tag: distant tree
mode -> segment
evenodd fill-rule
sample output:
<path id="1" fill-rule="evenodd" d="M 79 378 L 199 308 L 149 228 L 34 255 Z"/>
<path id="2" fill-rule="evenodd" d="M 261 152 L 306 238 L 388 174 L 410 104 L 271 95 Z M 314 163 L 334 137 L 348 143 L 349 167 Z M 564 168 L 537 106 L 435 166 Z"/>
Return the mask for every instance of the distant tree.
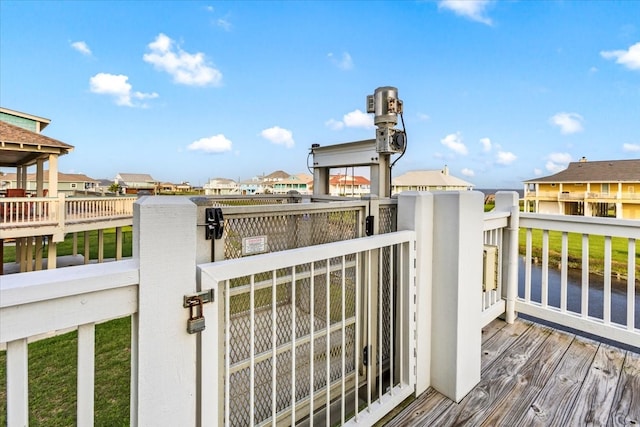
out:
<path id="1" fill-rule="evenodd" d="M 119 194 L 121 191 L 121 187 L 119 184 L 115 183 L 114 183 L 109 186 L 108 191 L 114 193 Z"/>

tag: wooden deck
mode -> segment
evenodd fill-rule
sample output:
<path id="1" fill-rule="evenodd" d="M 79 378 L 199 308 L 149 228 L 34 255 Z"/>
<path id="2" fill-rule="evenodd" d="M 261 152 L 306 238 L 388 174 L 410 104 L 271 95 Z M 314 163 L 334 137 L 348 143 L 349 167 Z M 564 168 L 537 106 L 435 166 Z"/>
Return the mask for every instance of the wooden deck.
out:
<path id="1" fill-rule="evenodd" d="M 426 391 L 392 419 L 381 424 L 389 426 L 640 426 L 640 354 L 601 343 L 524 320 L 518 320 L 511 326 L 497 319 L 483 330 L 482 362 L 482 380 L 458 405 L 431 388 Z"/>

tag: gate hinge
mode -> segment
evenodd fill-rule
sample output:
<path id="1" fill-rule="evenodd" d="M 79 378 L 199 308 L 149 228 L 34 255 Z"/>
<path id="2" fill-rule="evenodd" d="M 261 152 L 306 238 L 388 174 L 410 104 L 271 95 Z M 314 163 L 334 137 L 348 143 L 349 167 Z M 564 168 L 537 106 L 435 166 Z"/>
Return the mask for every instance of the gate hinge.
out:
<path id="1" fill-rule="evenodd" d="M 188 295 L 184 295 L 183 300 L 183 307 L 188 308 L 193 304 L 189 303 L 195 298 L 200 298 L 202 304 L 203 304 L 215 301 L 214 294 L 214 289 L 209 289 L 209 290 L 196 293 Z"/>

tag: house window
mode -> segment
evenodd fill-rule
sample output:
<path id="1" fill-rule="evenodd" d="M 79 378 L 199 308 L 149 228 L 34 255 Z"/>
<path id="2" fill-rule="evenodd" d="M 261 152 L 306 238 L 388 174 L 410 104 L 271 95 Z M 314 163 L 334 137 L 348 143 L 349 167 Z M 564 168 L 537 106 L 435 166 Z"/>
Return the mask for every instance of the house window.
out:
<path id="1" fill-rule="evenodd" d="M 607 183 L 602 183 L 601 186 L 601 193 L 604 194 L 608 195 L 609 193 L 609 184 Z"/>
<path id="2" fill-rule="evenodd" d="M 556 183 L 551 183 L 551 187 L 556 187 Z"/>
<path id="3" fill-rule="evenodd" d="M 71 183 L 70 186 L 70 188 L 74 189 L 77 188 L 77 184 L 75 183 Z"/>

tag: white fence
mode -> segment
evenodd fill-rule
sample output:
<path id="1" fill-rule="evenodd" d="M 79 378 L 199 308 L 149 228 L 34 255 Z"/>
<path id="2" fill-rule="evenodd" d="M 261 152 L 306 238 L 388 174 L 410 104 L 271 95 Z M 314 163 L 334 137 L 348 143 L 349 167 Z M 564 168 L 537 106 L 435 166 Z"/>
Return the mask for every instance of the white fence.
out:
<path id="1" fill-rule="evenodd" d="M 0 198 L 0 226 L 10 227 L 33 226 L 52 224 L 58 224 L 63 227 L 65 223 L 70 223 L 100 219 L 122 217 L 133 217 L 133 203 L 138 199 L 134 197 L 81 197 L 65 198 L 62 193 L 59 197 L 24 197 Z"/>
<path id="2" fill-rule="evenodd" d="M 637 277 L 638 266 L 637 262 L 638 254 L 637 241 L 640 237 L 640 226 L 638 221 L 601 218 L 592 218 L 558 215 L 520 214 L 520 226 L 526 230 L 525 245 L 525 263 L 524 286 L 516 303 L 515 310 L 545 320 L 634 346 L 640 348 L 640 330 L 637 326 L 636 314 L 638 301 L 640 294 L 640 282 Z M 613 322 L 612 316 L 612 243 L 613 238 L 619 238 L 627 254 L 627 267 L 626 288 L 618 291 L 625 294 L 626 304 L 618 305 L 616 309 L 625 311 L 622 322 Z M 581 282 L 579 302 L 573 310 L 569 304 L 568 278 L 569 264 L 569 236 L 572 232 L 575 240 L 579 239 L 577 252 L 581 252 L 579 262 L 581 266 Z M 559 266 L 561 275 L 559 286 L 553 286 L 549 279 L 550 259 L 550 233 L 560 234 L 561 244 Z M 532 266 L 535 260 L 532 252 L 533 230 L 541 230 L 541 253 L 540 257 L 541 279 L 539 284 L 532 280 Z M 590 258 L 594 256 L 603 259 L 602 290 L 597 289 L 590 281 L 590 267 L 593 263 Z M 603 243 L 603 253 L 590 254 L 590 240 L 602 235 Z M 548 296 L 553 292 L 559 292 L 558 304 L 552 305 Z M 597 314 L 593 307 L 596 297 L 603 309 Z M 533 291 L 540 296 L 537 300 L 532 297 Z"/>
<path id="3" fill-rule="evenodd" d="M 94 328 L 96 323 L 137 313 L 138 268 L 135 261 L 129 260 L 106 264 L 100 264 L 75 267 L 70 275 L 70 269 L 35 272 L 3 276 L 0 291 L 0 340 L 6 344 L 7 370 L 7 426 L 19 426 L 28 425 L 28 341 L 43 335 L 78 328 L 77 425 L 93 425 L 94 413 Z"/>
<path id="4" fill-rule="evenodd" d="M 640 229 L 634 221 L 525 214 L 519 214 L 514 193 L 497 195 L 495 213 L 483 214 L 481 194 L 469 192 L 452 194 L 404 193 L 398 197 L 398 230 L 409 230 L 202 265 L 197 262 L 198 233 L 203 232 L 197 207 L 185 197 L 152 197 L 140 199 L 134 210 L 134 260 L 0 276 L 0 341 L 7 344 L 7 401 L 9 426 L 28 424 L 28 341 L 48 333 L 78 328 L 78 425 L 93 425 L 94 363 L 94 324 L 113 318 L 132 316 L 131 363 L 131 425 L 250 425 L 336 422 L 369 425 L 409 393 L 421 393 L 430 386 L 458 402 L 480 379 L 480 325 L 503 313 L 510 322 L 517 311 L 640 347 L 640 331 L 632 325 L 637 322 L 637 245 Z M 624 238 L 629 253 L 625 321 L 618 325 L 606 308 L 601 320 L 589 314 L 591 299 L 588 290 L 578 313 L 561 297 L 557 308 L 547 298 L 536 301 L 531 290 L 538 286 L 549 296 L 549 283 L 535 284 L 526 266 L 527 281 L 523 293 L 517 298 L 518 227 L 543 230 L 543 236 L 559 230 L 567 241 L 569 233 L 604 236 L 605 270 L 610 268 L 612 238 Z M 214 288 L 215 303 L 203 305 L 207 329 L 192 336 L 185 331 L 190 310 L 183 308 L 184 296 Z M 498 288 L 482 292 L 482 244 L 498 246 Z M 384 262 L 394 266 L 388 286 L 394 286 L 389 303 L 381 303 L 381 273 Z M 543 239 L 543 269 L 549 269 L 549 243 Z M 562 272 L 566 275 L 568 250 L 562 249 Z M 605 281 L 604 292 L 605 308 L 613 292 Z M 527 260 L 531 259 L 531 238 L 527 239 Z M 583 245 L 583 265 L 590 263 Z"/>
<path id="5" fill-rule="evenodd" d="M 353 416 L 353 422 L 369 425 L 384 415 L 414 391 L 414 357 L 415 329 L 414 232 L 405 231 L 352 240 L 201 265 L 201 288 L 215 290 L 218 314 L 213 314 L 214 323 L 202 333 L 203 360 L 217 359 L 219 363 L 209 363 L 202 366 L 202 401 L 221 403 L 202 405 L 203 419 L 219 420 L 219 424 L 229 426 L 279 424 L 293 425 L 303 420 L 310 424 L 344 425 Z M 383 284 L 382 267 L 386 262 L 394 267 L 393 282 Z M 383 285 L 392 287 L 391 300 L 386 306 L 381 299 Z M 394 326 L 384 331 L 383 322 L 385 318 Z M 386 348 L 382 345 L 385 339 L 395 344 Z"/>

